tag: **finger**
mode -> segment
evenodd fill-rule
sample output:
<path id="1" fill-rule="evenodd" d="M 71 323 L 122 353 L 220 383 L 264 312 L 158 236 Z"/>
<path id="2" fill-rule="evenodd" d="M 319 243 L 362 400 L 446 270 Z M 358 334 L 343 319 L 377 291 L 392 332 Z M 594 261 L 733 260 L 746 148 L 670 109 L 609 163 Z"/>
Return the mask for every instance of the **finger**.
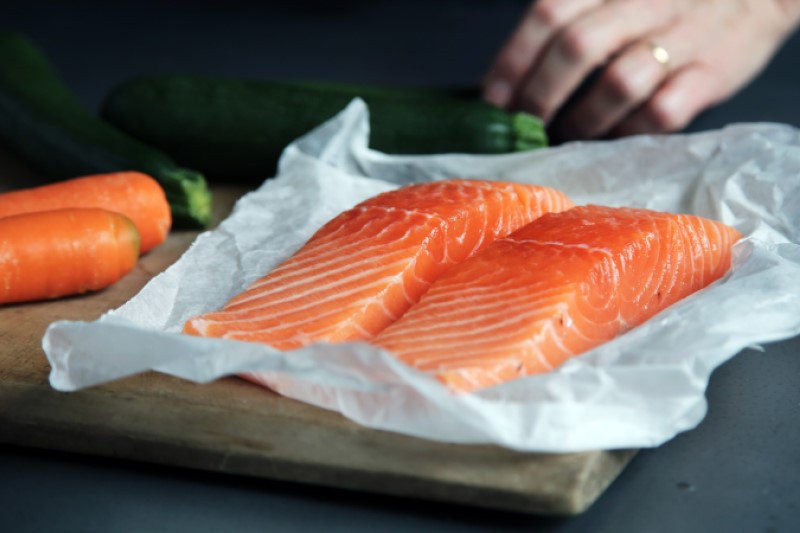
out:
<path id="1" fill-rule="evenodd" d="M 716 79 L 707 69 L 699 65 L 690 65 L 672 76 L 659 88 L 647 102 L 619 124 L 611 133 L 615 136 L 620 136 L 674 132 L 682 129 L 701 111 L 717 101 L 719 92 Z"/>
<path id="2" fill-rule="evenodd" d="M 532 3 L 515 30 L 500 51 L 489 70 L 484 83 L 484 98 L 503 108 L 509 104 L 517 86 L 539 56 L 545 45 L 559 29 L 582 13 L 602 3 L 603 0 L 539 0 Z"/>
<path id="3" fill-rule="evenodd" d="M 665 25 L 673 18 L 674 7 L 669 0 L 658 0 L 650 2 L 651 8 L 643 9 L 640 2 L 629 0 L 616 0 L 602 5 L 575 20 L 558 33 L 548 47 L 540 62 L 524 82 L 517 99 L 517 106 L 540 117 L 548 123 L 568 97 L 591 71 L 607 62 L 611 57 L 632 42 Z"/>
<path id="4" fill-rule="evenodd" d="M 614 59 L 604 71 L 595 85 L 588 90 L 584 96 L 568 109 L 555 127 L 562 138 L 577 139 L 587 139 L 604 135 L 642 104 L 654 93 L 671 72 L 677 71 L 690 63 L 696 53 L 695 44 L 703 39 L 699 26 L 688 21 L 678 21 L 675 25 L 654 34 L 626 48 L 624 52 Z M 666 59 L 658 54 L 666 54 Z"/>

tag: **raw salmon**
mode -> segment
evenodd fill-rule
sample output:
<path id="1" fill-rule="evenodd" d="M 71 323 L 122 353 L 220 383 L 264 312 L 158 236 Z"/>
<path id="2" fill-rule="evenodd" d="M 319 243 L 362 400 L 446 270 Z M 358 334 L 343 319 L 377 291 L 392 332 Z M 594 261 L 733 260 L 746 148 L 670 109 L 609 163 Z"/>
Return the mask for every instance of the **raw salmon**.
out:
<path id="1" fill-rule="evenodd" d="M 431 373 L 453 389 L 464 392 L 496 384 L 521 376 L 550 371 L 572 356 L 588 350 L 641 323 L 663 309 L 721 277 L 729 269 L 732 244 L 742 236 L 737 231 L 721 223 L 694 216 L 670 214 L 638 209 L 583 206 L 555 214 L 548 214 L 508 236 L 498 240 L 480 253 L 456 266 L 439 278 L 414 307 L 370 342 L 389 350 L 404 362 Z"/>
<path id="2" fill-rule="evenodd" d="M 505 236 L 547 212 L 563 210 L 574 205 L 565 195 L 553 189 L 538 186 L 475 180 L 449 180 L 408 186 L 376 196 L 341 214 L 325 225 L 294 255 L 226 304 L 222 310 L 190 319 L 183 330 L 190 334 L 263 342 L 279 349 L 294 349 L 316 341 L 339 342 L 370 338 L 401 316 L 447 268 L 484 248 L 497 238 Z"/>

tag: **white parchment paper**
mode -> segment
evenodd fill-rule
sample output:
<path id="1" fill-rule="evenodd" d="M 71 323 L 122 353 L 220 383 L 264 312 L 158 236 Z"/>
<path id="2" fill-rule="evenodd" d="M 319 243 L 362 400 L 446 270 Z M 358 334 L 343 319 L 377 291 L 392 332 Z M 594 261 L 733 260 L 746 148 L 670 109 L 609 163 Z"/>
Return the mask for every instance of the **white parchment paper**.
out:
<path id="1" fill-rule="evenodd" d="M 491 443 L 522 450 L 557 452 L 655 446 L 698 424 L 706 412 L 705 391 L 710 372 L 745 347 L 800 334 L 800 136 L 794 128 L 770 124 L 740 125 L 704 134 L 631 138 L 619 141 L 570 144 L 559 148 L 504 156 L 441 155 L 392 157 L 368 149 L 368 111 L 362 100 L 354 100 L 341 114 L 285 149 L 278 175 L 239 201 L 232 214 L 215 230 L 202 234 L 180 260 L 152 281 L 128 303 L 91 323 L 59 321 L 49 326 L 42 343 L 52 367 L 50 382 L 55 389 L 71 391 L 152 369 L 200 383 L 251 370 L 267 373 L 269 386 L 284 395 L 340 412 L 364 425 L 437 440 L 462 443 Z M 299 248 L 322 223 L 364 199 L 402 184 L 454 177 L 472 177 L 542 184 L 559 188 L 579 203 L 635 206 L 675 212 L 688 212 L 719 219 L 740 229 L 747 237 L 737 245 L 731 275 L 670 308 L 643 325 L 545 375 L 532 376 L 470 395 L 454 395 L 433 379 L 406 366 L 368 344 L 315 345 L 285 353 L 258 344 L 183 336 L 179 333 L 187 317 L 215 309 Z"/>

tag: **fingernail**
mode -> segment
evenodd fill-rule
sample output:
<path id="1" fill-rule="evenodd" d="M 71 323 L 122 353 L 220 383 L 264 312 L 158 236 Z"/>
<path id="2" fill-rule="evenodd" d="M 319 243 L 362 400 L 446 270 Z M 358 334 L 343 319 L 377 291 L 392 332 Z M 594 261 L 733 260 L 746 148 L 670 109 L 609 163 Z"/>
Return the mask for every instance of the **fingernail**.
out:
<path id="1" fill-rule="evenodd" d="M 505 107 L 509 102 L 511 95 L 511 88 L 509 83 L 504 80 L 493 80 L 487 84 L 485 92 L 485 99 L 491 103 L 500 107 Z"/>

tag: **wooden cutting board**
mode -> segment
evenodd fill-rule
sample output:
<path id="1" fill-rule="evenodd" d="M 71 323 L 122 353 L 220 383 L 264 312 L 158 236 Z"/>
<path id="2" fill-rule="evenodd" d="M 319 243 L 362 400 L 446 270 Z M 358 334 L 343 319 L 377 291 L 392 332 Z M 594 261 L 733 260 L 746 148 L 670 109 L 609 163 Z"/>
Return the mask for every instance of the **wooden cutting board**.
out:
<path id="1" fill-rule="evenodd" d="M 494 446 L 475 446 L 443 444 L 362 427 L 335 413 L 291 400 L 239 379 L 229 378 L 202 386 L 152 372 L 74 393 L 59 393 L 48 385 L 49 366 L 40 345 L 46 327 L 54 320 L 93 320 L 128 300 L 155 275 L 176 260 L 196 237 L 197 232 L 173 232 L 167 242 L 142 258 L 133 272 L 114 286 L 96 294 L 50 302 L 0 307 L 0 442 L 35 447 L 358 490 L 541 514 L 576 514 L 589 507 L 635 454 L 635 450 L 601 451 L 567 454 L 520 453 Z M 27 170 L 0 152 L 0 191 L 14 187 L 26 178 Z M 215 188 L 215 221 L 222 219 L 245 188 Z"/>

